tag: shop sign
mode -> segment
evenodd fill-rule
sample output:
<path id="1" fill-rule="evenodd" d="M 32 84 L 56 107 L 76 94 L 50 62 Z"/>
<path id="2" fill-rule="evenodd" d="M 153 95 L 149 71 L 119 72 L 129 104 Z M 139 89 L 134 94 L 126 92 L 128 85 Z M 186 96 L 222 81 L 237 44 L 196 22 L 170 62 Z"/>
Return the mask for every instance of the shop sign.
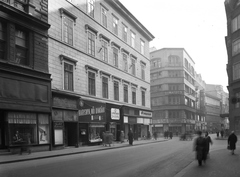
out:
<path id="1" fill-rule="evenodd" d="M 54 129 L 55 128 L 63 128 L 63 122 L 53 122 Z"/>
<path id="2" fill-rule="evenodd" d="M 57 97 L 53 97 L 53 106 L 55 106 L 64 107 L 77 109 L 77 100 L 66 98 Z"/>
<path id="3" fill-rule="evenodd" d="M 148 117 L 152 117 L 152 112 L 140 110 L 139 113 L 140 116 Z"/>
<path id="4" fill-rule="evenodd" d="M 111 108 L 111 119 L 118 120 L 120 119 L 120 113 L 119 109 L 115 108 Z"/>
<path id="5" fill-rule="evenodd" d="M 96 114 L 105 113 L 105 107 L 100 106 L 102 107 L 98 107 L 94 108 L 96 107 L 86 109 L 82 109 L 78 111 L 79 116 L 92 115 Z"/>

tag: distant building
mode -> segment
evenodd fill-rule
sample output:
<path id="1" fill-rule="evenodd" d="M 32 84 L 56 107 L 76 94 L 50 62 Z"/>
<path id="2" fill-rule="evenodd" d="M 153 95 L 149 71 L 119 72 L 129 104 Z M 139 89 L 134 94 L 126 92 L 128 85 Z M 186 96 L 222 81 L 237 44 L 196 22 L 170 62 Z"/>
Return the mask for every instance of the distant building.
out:
<path id="1" fill-rule="evenodd" d="M 162 133 L 165 131 L 171 131 L 175 133 L 193 132 L 195 129 L 196 119 L 195 121 L 196 113 L 196 105 L 197 97 L 196 99 L 195 74 L 195 68 L 194 70 L 195 63 L 193 60 L 184 48 L 163 48 L 150 53 L 151 65 L 151 102 L 153 113 L 153 131 L 158 131 L 156 132 Z"/>
<path id="2" fill-rule="evenodd" d="M 229 102 L 229 118 L 230 130 L 234 130 L 237 134 L 240 134 L 240 100 L 240 46 L 240 25 L 239 21 L 240 17 L 240 1 L 238 0 L 226 0 L 225 2 L 225 6 L 227 21 L 227 35 L 225 38 L 227 50 L 228 58 L 227 68 L 228 80 Z"/>

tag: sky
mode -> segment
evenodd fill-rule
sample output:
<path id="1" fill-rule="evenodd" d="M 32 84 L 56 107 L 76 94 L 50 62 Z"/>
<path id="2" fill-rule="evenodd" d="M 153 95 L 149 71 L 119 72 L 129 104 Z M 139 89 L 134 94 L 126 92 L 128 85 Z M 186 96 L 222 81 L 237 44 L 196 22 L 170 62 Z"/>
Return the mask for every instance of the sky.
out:
<path id="1" fill-rule="evenodd" d="M 225 37 L 227 34 L 227 23 L 224 2 L 226 0 L 152 0 L 119 0 L 138 20 L 143 25 L 147 28 L 150 33 L 154 35 L 155 39 L 150 42 L 150 47 L 156 47 L 157 49 L 166 48 L 184 48 L 190 56 L 195 61 L 195 69 L 198 74 L 201 74 L 203 80 L 208 84 L 222 85 L 224 90 L 227 92 L 228 78 L 226 70 L 227 58 L 227 52 L 225 42 Z"/>

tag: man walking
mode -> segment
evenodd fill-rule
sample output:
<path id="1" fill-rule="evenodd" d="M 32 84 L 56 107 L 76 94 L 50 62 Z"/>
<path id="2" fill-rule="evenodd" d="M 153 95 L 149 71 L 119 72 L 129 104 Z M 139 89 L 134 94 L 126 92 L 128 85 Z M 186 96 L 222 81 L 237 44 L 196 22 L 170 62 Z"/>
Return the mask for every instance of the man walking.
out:
<path id="1" fill-rule="evenodd" d="M 198 136 L 194 141 L 194 143 L 193 150 L 196 151 L 196 158 L 198 161 L 199 166 L 202 166 L 202 161 L 204 161 L 205 163 L 206 159 L 206 140 L 203 136 L 202 138 L 202 132 L 200 131 L 198 131 Z"/>
<path id="2" fill-rule="evenodd" d="M 129 145 L 133 145 L 133 132 L 131 128 L 128 134 L 128 137 Z"/>
<path id="3" fill-rule="evenodd" d="M 213 143 L 211 138 L 208 133 L 208 132 L 205 133 L 206 143 L 206 156 L 209 157 L 209 155 L 210 143 L 212 146 Z"/>

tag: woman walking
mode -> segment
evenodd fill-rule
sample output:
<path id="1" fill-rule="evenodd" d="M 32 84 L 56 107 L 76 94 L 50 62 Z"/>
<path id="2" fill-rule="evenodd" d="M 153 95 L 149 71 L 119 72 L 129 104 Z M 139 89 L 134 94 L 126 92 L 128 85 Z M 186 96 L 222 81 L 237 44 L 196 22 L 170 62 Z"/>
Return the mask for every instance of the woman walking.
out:
<path id="1" fill-rule="evenodd" d="M 235 148 L 236 150 L 236 144 L 237 140 L 238 140 L 236 135 L 235 135 L 234 131 L 232 131 L 228 138 L 228 144 L 230 148 L 231 151 L 232 149 L 232 156 L 234 153 Z"/>

